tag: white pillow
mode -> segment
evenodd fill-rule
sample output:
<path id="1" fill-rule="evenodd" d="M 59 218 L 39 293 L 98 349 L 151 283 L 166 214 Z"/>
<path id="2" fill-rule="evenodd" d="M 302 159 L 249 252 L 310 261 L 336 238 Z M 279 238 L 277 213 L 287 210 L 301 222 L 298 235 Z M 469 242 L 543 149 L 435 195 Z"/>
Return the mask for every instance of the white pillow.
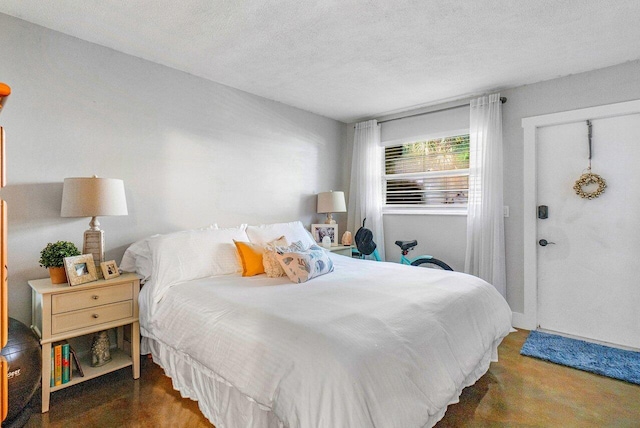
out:
<path id="1" fill-rule="evenodd" d="M 135 272 L 142 276 L 141 282 L 144 283 L 151 275 L 152 264 L 151 255 L 148 245 L 149 237 L 138 241 L 130 245 L 125 252 L 119 266 L 120 269 L 127 272 Z"/>
<path id="2" fill-rule="evenodd" d="M 155 300 L 159 301 L 169 287 L 177 283 L 210 276 L 230 274 L 241 272 L 241 263 L 233 240 L 247 242 L 248 238 L 245 231 L 246 224 L 236 228 L 213 229 L 186 231 L 188 232 L 150 238 L 148 242 L 152 256 L 153 268 L 152 277 L 155 287 Z"/>
<path id="3" fill-rule="evenodd" d="M 248 226 L 246 232 L 251 242 L 255 244 L 264 245 L 282 236 L 284 236 L 288 242 L 292 242 L 301 241 L 304 246 L 308 247 L 316 243 L 312 236 L 304 227 L 300 221 L 293 221 L 295 222 L 283 223 L 265 224 L 257 226 Z"/>
<path id="4" fill-rule="evenodd" d="M 151 252 L 148 245 L 149 239 L 161 236 L 170 236 L 191 231 L 190 229 L 185 231 L 174 232 L 170 234 L 162 235 L 157 234 L 137 241 L 130 245 L 125 252 L 121 261 L 119 268 L 126 272 L 135 272 L 142 276 L 141 283 L 145 283 L 150 277 L 153 269 Z M 218 228 L 216 223 L 194 230 L 209 230 Z"/>

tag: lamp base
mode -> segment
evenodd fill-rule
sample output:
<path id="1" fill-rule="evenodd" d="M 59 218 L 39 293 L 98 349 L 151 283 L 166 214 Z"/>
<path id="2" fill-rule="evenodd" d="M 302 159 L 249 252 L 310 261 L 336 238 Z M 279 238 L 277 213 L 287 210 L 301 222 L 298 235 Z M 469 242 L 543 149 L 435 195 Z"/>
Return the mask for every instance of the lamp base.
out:
<path id="1" fill-rule="evenodd" d="M 327 216 L 324 223 L 327 224 L 336 224 L 336 222 L 332 217 L 332 213 L 327 213 Z"/>
<path id="2" fill-rule="evenodd" d="M 104 231 L 99 229 L 97 230 L 86 230 L 84 233 L 84 240 L 82 254 L 91 254 L 93 257 L 99 279 L 102 279 L 102 272 L 100 268 L 100 264 L 104 259 Z"/>

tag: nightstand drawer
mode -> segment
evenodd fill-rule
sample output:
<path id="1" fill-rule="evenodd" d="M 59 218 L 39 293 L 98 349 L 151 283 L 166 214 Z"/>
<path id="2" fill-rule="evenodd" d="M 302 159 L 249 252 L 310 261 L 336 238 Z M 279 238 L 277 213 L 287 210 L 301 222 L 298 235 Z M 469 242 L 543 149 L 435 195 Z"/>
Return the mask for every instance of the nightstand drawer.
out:
<path id="1" fill-rule="evenodd" d="M 52 295 L 52 314 L 57 314 L 76 310 L 89 308 L 132 299 L 133 295 L 133 282 L 118 285 L 91 289 L 82 291 L 62 293 Z"/>
<path id="2" fill-rule="evenodd" d="M 126 301 L 82 310 L 53 315 L 52 316 L 51 330 L 52 334 L 58 334 L 69 331 L 99 325 L 121 319 L 129 318 L 133 316 L 133 300 Z"/>

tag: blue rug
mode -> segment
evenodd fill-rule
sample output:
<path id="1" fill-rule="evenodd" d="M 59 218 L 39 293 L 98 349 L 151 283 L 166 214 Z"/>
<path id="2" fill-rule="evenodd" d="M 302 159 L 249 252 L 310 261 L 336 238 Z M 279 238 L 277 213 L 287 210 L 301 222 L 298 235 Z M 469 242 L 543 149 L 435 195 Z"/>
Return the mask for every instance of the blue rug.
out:
<path id="1" fill-rule="evenodd" d="M 535 331 L 531 331 L 519 354 L 541 359 L 558 364 L 586 371 L 640 385 L 640 352 L 629 351 L 546 333 Z"/>

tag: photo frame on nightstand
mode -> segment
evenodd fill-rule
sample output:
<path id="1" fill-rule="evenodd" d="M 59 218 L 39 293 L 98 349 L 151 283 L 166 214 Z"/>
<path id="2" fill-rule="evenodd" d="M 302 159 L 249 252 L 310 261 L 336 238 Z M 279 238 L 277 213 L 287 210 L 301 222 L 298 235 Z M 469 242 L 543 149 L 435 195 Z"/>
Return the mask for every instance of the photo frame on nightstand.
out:
<path id="1" fill-rule="evenodd" d="M 100 265 L 101 269 L 104 279 L 111 279 L 119 276 L 120 274 L 116 263 L 114 259 L 109 261 L 101 262 Z"/>
<path id="2" fill-rule="evenodd" d="M 317 243 L 321 244 L 324 237 L 327 236 L 330 238 L 332 247 L 338 245 L 338 224 L 311 224 L 311 232 L 314 239 Z"/>
<path id="3" fill-rule="evenodd" d="M 97 273 L 92 253 L 78 256 L 64 258 L 64 266 L 70 286 L 78 285 L 98 280 Z"/>

